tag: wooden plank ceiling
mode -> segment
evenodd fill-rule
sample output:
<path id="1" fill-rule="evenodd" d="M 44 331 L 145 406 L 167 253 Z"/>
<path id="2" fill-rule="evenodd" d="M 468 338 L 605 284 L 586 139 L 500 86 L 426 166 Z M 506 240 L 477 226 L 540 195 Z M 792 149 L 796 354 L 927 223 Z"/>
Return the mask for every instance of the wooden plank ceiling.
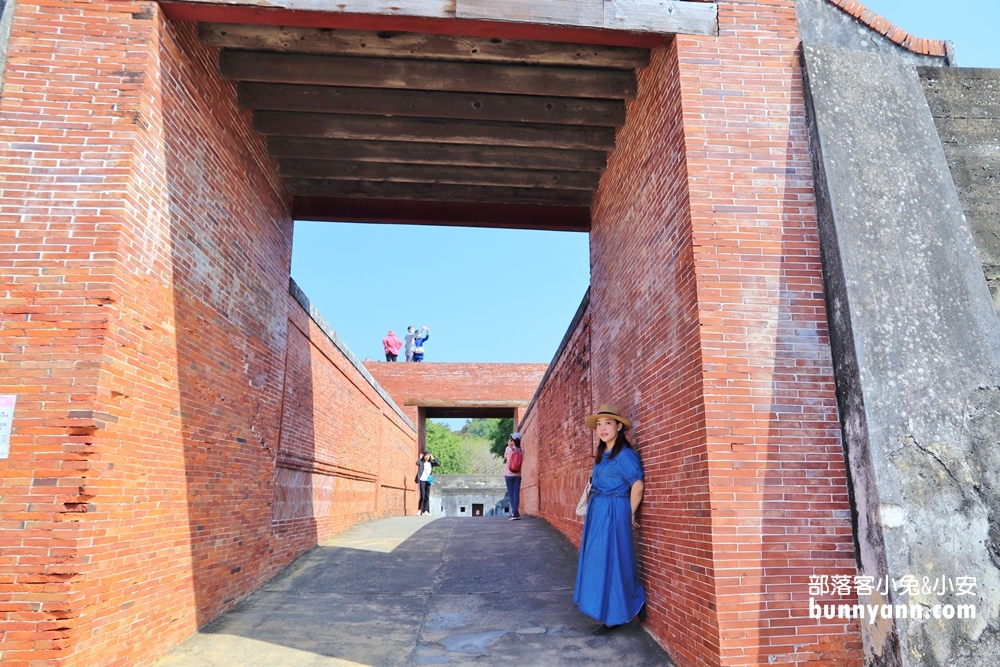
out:
<path id="1" fill-rule="evenodd" d="M 636 94 L 636 70 L 649 62 L 647 49 L 438 35 L 203 23 L 198 28 L 203 43 L 221 48 L 218 65 L 223 77 L 237 82 L 239 105 L 253 111 L 254 128 L 263 135 L 293 196 L 293 215 L 298 219 L 395 222 L 570 230 L 589 230 L 591 202 L 619 127 L 625 122 L 625 101 Z"/>

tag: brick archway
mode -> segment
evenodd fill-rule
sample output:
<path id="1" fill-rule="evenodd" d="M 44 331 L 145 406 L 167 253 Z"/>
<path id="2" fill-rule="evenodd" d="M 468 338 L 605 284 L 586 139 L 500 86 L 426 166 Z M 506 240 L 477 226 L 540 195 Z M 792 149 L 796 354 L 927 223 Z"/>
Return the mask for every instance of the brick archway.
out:
<path id="1" fill-rule="evenodd" d="M 428 362 L 408 363 L 367 362 L 365 367 L 418 427 L 418 449 L 424 449 L 424 420 L 438 418 L 511 417 L 517 425 L 534 396 L 545 374 L 547 364 L 485 363 L 481 364 Z"/>
<path id="2" fill-rule="evenodd" d="M 846 380 L 834 369 L 819 232 L 796 0 L 704 2 L 407 0 L 396 4 L 351 0 L 325 12 L 312 0 L 280 0 L 267 9 L 247 0 L 100 3 L 55 0 L 16 4 L 0 101 L 4 294 L 0 379 L 18 398 L 9 457 L 0 461 L 3 556 L 15 578 L 0 594 L 3 659 L 14 664 L 143 664 L 238 602 L 319 541 L 357 520 L 403 513 L 412 498 L 412 455 L 421 442 L 417 427 L 429 415 L 513 413 L 526 437 L 525 506 L 576 539 L 581 526 L 570 512 L 586 474 L 591 436 L 580 424 L 599 403 L 615 402 L 631 416 L 648 479 L 640 551 L 651 603 L 647 628 L 680 665 L 862 664 L 862 645 L 887 666 L 903 660 L 894 623 L 864 634 L 849 620 L 808 618 L 809 577 L 858 572 L 859 548 L 883 548 L 857 541 L 836 396 Z M 361 364 L 288 281 L 294 216 L 590 231 L 592 287 L 551 365 Z M 914 43 L 847 2 L 831 1 L 887 31 L 894 49 Z M 384 44 L 407 33 L 403 50 L 369 57 L 358 50 Z M 919 57 L 948 54 L 944 46 L 923 43 Z"/>

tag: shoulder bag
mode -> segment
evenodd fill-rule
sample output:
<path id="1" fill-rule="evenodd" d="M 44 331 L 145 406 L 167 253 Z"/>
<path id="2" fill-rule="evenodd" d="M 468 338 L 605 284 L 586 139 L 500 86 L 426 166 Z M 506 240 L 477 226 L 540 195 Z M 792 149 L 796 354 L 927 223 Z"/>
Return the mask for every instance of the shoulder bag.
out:
<path id="1" fill-rule="evenodd" d="M 591 481 L 588 480 L 588 482 L 577 504 L 575 512 L 577 516 L 584 516 L 586 515 L 592 488 Z"/>

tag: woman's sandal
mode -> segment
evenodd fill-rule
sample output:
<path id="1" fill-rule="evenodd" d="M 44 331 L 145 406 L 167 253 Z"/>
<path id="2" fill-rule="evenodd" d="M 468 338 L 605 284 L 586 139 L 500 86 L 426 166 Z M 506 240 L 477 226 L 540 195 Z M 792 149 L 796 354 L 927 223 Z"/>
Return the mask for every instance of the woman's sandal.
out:
<path id="1" fill-rule="evenodd" d="M 592 634 L 598 636 L 603 635 L 620 626 L 610 626 L 605 624 L 601 624 L 592 630 Z"/>

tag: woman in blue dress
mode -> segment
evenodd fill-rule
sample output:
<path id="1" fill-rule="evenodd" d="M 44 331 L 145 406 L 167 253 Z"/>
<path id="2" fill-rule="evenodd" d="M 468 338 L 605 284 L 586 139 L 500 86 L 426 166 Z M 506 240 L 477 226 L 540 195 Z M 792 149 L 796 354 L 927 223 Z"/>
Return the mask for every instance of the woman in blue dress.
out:
<path id="1" fill-rule="evenodd" d="M 602 405 L 597 413 L 587 418 L 586 425 L 595 430 L 599 439 L 591 481 L 592 487 L 583 530 L 574 595 L 574 601 L 582 612 L 602 622 L 592 631 L 599 636 L 617 626 L 628 622 L 641 612 L 646 599 L 644 590 L 639 581 L 632 531 L 639 526 L 634 516 L 642 500 L 644 487 L 642 466 L 638 455 L 631 447 L 624 434 L 632 425 L 614 405 Z"/>

